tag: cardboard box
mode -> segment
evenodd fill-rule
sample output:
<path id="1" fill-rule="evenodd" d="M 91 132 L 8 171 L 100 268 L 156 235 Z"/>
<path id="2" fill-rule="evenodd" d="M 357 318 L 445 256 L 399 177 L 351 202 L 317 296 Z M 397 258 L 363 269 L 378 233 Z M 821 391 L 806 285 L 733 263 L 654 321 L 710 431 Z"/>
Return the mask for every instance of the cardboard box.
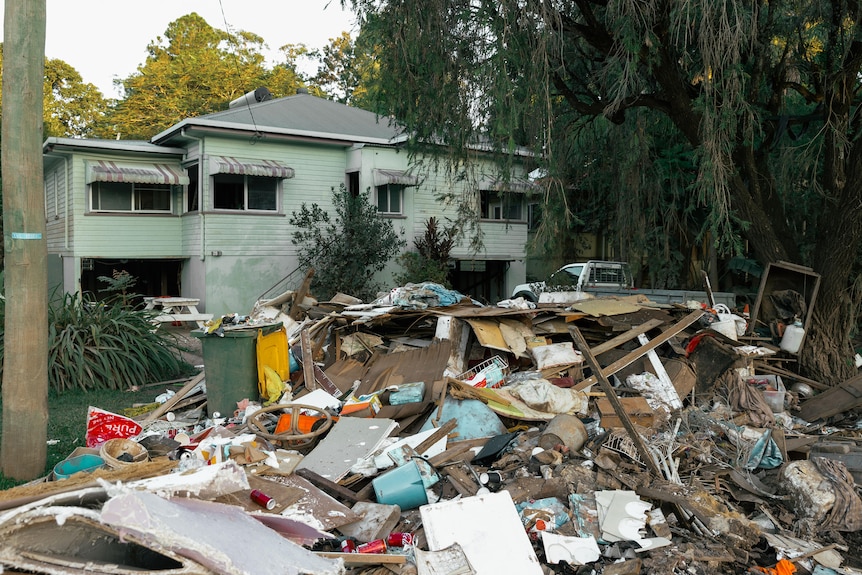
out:
<path id="1" fill-rule="evenodd" d="M 349 415 L 355 417 L 366 417 L 368 418 L 375 417 L 382 407 L 381 401 L 377 394 L 361 395 L 359 398 L 353 397 L 349 398 L 344 404 L 340 412 L 341 416 Z"/>
<path id="2" fill-rule="evenodd" d="M 629 417 L 632 423 L 640 426 L 650 428 L 653 423 L 653 411 L 645 399 L 639 395 L 634 397 L 625 397 L 619 398 L 625 412 Z M 622 422 L 616 413 L 610 401 L 605 398 L 597 398 L 596 403 L 601 419 L 600 424 L 603 429 L 623 428 Z"/>

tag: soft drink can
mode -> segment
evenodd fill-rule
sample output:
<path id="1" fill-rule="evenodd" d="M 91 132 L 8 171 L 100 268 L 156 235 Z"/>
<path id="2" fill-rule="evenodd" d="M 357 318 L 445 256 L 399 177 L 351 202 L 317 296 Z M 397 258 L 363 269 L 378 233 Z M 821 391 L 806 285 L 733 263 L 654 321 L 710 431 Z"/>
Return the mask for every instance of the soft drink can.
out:
<path id="1" fill-rule="evenodd" d="M 400 532 L 392 532 L 387 538 L 387 545 L 394 547 L 403 547 L 412 546 L 414 543 L 414 537 L 412 533 Z"/>
<path id="2" fill-rule="evenodd" d="M 276 505 L 276 501 L 271 497 L 267 495 L 261 491 L 256 489 L 251 491 L 250 498 L 256 503 L 264 507 L 269 510 L 275 509 Z"/>
<path id="3" fill-rule="evenodd" d="M 351 539 L 346 539 L 340 543 L 341 549 L 343 553 L 357 553 L 357 546 L 355 541 Z"/>
<path id="4" fill-rule="evenodd" d="M 386 542 L 382 539 L 372 541 L 359 545 L 356 549 L 358 553 L 373 554 L 379 554 L 386 553 L 387 549 Z"/>

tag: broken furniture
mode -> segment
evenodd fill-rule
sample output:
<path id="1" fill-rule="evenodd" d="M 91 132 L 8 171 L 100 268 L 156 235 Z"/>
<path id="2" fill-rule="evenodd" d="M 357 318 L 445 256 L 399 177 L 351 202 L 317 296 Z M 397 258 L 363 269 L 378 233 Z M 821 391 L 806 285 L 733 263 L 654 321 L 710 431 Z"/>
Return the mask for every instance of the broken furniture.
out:
<path id="1" fill-rule="evenodd" d="M 820 275 L 810 268 L 786 262 L 776 262 L 768 264 L 761 277 L 761 281 L 756 300 L 751 310 L 747 332 L 747 336 L 754 336 L 763 331 L 769 331 L 773 339 L 781 339 L 787 326 L 792 326 L 795 318 L 799 320 L 803 330 L 798 347 L 804 345 L 804 335 L 808 330 L 820 285 Z"/>

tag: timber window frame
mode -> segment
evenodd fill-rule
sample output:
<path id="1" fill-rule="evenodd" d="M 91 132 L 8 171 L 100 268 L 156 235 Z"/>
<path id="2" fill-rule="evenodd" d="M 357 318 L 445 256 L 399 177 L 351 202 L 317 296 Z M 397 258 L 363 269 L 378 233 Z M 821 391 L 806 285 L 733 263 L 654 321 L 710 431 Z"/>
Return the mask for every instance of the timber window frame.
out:
<path id="1" fill-rule="evenodd" d="M 95 181 L 90 183 L 89 206 L 89 211 L 96 213 L 129 213 L 152 214 L 172 214 L 173 185 L 163 184 L 123 182 Z"/>
<path id="2" fill-rule="evenodd" d="M 256 213 L 279 213 L 281 208 L 280 195 L 282 187 L 280 178 L 274 177 L 220 173 L 212 176 L 213 209 L 217 211 L 249 212 Z"/>

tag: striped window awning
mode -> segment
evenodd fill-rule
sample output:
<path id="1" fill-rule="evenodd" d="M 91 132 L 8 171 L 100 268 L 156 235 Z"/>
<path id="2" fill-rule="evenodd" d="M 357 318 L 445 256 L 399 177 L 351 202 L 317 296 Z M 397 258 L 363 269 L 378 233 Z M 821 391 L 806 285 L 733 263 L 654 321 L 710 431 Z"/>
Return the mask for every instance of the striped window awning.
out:
<path id="1" fill-rule="evenodd" d="M 105 182 L 180 185 L 188 185 L 190 180 L 179 165 L 173 165 L 158 163 L 146 163 L 136 164 L 102 160 L 87 162 L 86 183 Z"/>
<path id="2" fill-rule="evenodd" d="M 235 174 L 286 179 L 293 178 L 295 174 L 294 169 L 280 162 L 272 160 L 240 160 L 233 157 L 218 156 L 211 158 L 210 175 L 219 174 Z"/>
<path id="3" fill-rule="evenodd" d="M 419 186 L 419 177 L 411 174 L 405 171 L 382 169 L 373 169 L 373 176 L 374 186 L 381 186 L 389 184 L 393 184 L 407 186 Z"/>

